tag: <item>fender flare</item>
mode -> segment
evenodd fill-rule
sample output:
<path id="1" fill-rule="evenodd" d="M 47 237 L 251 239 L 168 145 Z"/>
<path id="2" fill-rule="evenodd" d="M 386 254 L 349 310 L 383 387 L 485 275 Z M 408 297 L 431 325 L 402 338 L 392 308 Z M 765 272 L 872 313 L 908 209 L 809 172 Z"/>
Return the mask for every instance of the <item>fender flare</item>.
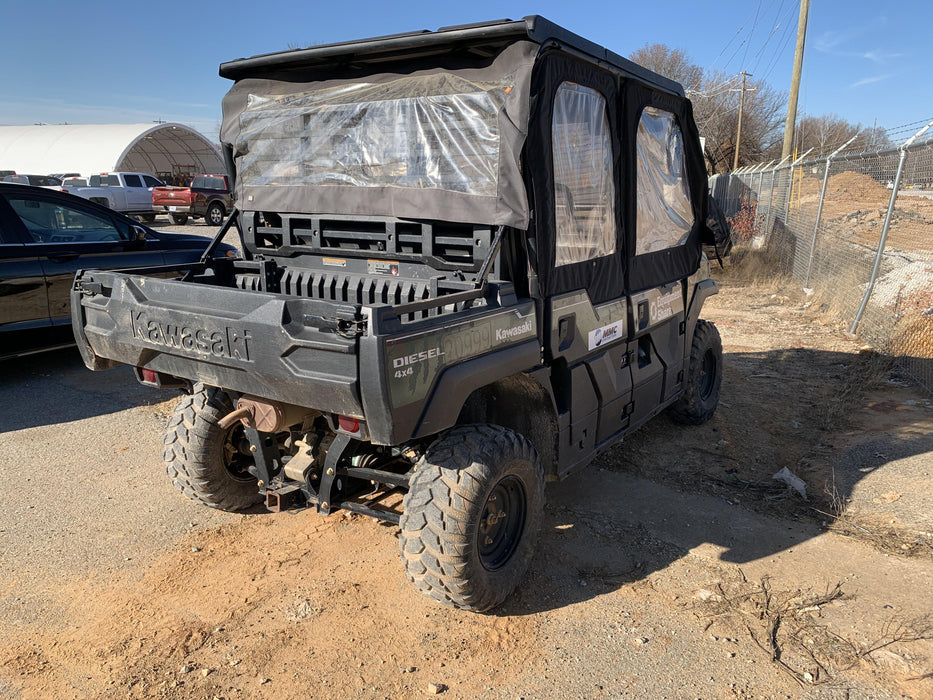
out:
<path id="1" fill-rule="evenodd" d="M 718 286 L 712 278 L 708 278 L 701 281 L 695 286 L 693 295 L 689 303 L 685 317 L 685 335 L 687 339 L 688 347 L 692 340 L 695 329 L 703 304 L 707 298 L 718 293 Z M 689 358 L 685 359 L 685 367 L 687 362 Z"/>
<path id="2" fill-rule="evenodd" d="M 448 367 L 443 370 L 426 402 L 416 425 L 412 433 L 413 437 L 425 437 L 454 426 L 469 396 L 476 390 L 512 375 L 531 369 L 540 364 L 540 346 L 536 337 L 525 342 L 506 348 L 494 351 Z"/>

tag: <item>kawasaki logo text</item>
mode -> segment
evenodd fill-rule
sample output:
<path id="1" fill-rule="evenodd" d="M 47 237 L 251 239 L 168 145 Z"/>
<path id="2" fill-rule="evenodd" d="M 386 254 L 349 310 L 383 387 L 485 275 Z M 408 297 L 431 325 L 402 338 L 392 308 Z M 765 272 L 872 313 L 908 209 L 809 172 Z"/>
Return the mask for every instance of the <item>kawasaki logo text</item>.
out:
<path id="1" fill-rule="evenodd" d="M 250 362 L 249 347 L 251 336 L 248 330 L 237 330 L 229 327 L 209 328 L 170 323 L 147 318 L 144 312 L 130 312 L 133 336 L 149 343 L 182 350 L 203 355 Z"/>
<path id="2" fill-rule="evenodd" d="M 498 341 L 510 339 L 517 336 L 523 335 L 533 330 L 532 321 L 529 319 L 520 325 L 505 329 L 496 329 L 496 340 Z"/>

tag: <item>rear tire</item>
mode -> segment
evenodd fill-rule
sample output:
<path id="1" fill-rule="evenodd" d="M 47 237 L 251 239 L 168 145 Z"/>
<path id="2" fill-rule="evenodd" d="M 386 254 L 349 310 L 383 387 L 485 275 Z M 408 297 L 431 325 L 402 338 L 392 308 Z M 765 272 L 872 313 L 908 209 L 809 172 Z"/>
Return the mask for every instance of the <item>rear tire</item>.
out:
<path id="1" fill-rule="evenodd" d="M 233 411 L 233 404 L 229 396 L 221 389 L 198 384 L 193 393 L 179 400 L 168 423 L 163 441 L 164 445 L 163 456 L 167 473 L 176 489 L 186 496 L 207 506 L 227 511 L 237 511 L 249 508 L 263 500 L 256 479 L 247 469 L 255 462 L 243 448 L 245 439 L 242 426 L 239 421 L 226 430 L 219 427 L 218 420 Z"/>
<path id="2" fill-rule="evenodd" d="M 450 607 L 480 612 L 496 607 L 517 587 L 530 563 L 543 518 L 544 476 L 540 459 L 529 441 L 511 430 L 491 425 L 471 425 L 450 429 L 431 445 L 417 465 L 406 496 L 400 523 L 399 545 L 408 578 L 425 596 Z"/>
<path id="3" fill-rule="evenodd" d="M 178 214 L 170 213 L 169 217 L 173 225 L 185 225 L 188 220 L 188 214 Z"/>
<path id="4" fill-rule="evenodd" d="M 218 202 L 213 202 L 208 207 L 205 216 L 205 221 L 208 225 L 219 226 L 224 223 L 225 213 L 223 205 Z"/>
<path id="5" fill-rule="evenodd" d="M 718 330 L 713 323 L 700 319 L 697 323 L 692 342 L 684 394 L 671 406 L 672 417 L 680 423 L 698 425 L 704 423 L 712 417 L 718 405 L 722 378 L 722 344 Z"/>

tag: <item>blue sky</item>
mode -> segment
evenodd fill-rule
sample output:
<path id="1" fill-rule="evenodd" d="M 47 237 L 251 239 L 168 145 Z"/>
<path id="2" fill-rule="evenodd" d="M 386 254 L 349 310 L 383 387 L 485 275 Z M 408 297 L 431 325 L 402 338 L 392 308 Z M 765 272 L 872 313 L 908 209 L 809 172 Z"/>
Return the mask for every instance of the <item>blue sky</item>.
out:
<path id="1" fill-rule="evenodd" d="M 649 42 L 684 49 L 697 65 L 736 74 L 744 69 L 784 91 L 790 83 L 799 0 L 722 0 L 718 2 L 625 0 L 614 3 L 586 0 L 525 2 L 476 0 L 467 2 L 345 0 L 341 2 L 253 0 L 175 2 L 168 0 L 153 3 L 47 0 L 40 2 L 0 0 L 0 44 L 5 50 L 0 77 L 0 125 L 44 123 L 140 123 L 158 120 L 184 122 L 213 138 L 219 125 L 221 100 L 230 84 L 216 73 L 222 61 L 295 47 L 507 17 L 515 19 L 537 13 L 625 56 Z M 817 115 L 834 113 L 850 121 L 889 128 L 933 118 L 933 75 L 930 56 L 933 3 L 856 0 L 812 0 L 798 113 Z"/>

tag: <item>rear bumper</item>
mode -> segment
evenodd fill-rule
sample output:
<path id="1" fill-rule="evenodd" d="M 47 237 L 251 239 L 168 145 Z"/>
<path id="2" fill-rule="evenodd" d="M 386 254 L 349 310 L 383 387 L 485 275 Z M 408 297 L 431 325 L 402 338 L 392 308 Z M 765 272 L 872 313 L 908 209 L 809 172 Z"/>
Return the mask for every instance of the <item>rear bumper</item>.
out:
<path id="1" fill-rule="evenodd" d="M 73 329 L 85 363 L 90 369 L 101 369 L 119 363 L 148 368 L 165 374 L 293 404 L 363 418 L 357 378 L 356 341 L 306 325 L 304 319 L 319 317 L 324 311 L 317 300 L 297 298 L 284 299 L 276 295 L 116 273 L 93 271 L 80 273 L 72 293 Z M 87 292 L 89 285 L 100 285 L 100 291 Z"/>
<path id="2" fill-rule="evenodd" d="M 179 214 L 183 213 L 187 214 L 191 214 L 191 207 L 187 205 L 155 205 L 153 208 L 158 211 L 166 213 L 174 213 Z"/>

